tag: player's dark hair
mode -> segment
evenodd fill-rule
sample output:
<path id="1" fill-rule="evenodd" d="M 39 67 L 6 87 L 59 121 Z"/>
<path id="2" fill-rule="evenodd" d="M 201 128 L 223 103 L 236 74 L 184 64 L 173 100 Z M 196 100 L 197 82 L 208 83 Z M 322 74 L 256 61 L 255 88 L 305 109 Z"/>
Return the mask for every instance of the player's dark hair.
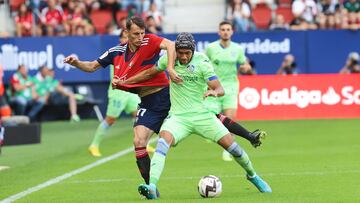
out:
<path id="1" fill-rule="evenodd" d="M 219 28 L 220 27 L 223 25 L 231 25 L 229 26 L 233 27 L 233 25 L 230 21 L 224 20 L 223 22 L 222 20 L 219 24 Z"/>
<path id="2" fill-rule="evenodd" d="M 143 19 L 137 16 L 132 16 L 131 18 L 127 19 L 126 24 L 126 29 L 129 30 L 130 30 L 132 25 L 134 24 L 138 26 L 139 28 L 144 29 L 145 29 L 145 23 Z"/>

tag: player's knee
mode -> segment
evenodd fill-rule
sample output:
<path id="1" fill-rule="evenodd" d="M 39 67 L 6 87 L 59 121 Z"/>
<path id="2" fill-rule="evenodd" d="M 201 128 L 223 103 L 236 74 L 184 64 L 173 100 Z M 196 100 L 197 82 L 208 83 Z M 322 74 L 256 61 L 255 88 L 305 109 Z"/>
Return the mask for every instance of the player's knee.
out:
<path id="1" fill-rule="evenodd" d="M 241 157 L 243 153 L 243 149 L 237 144 L 239 143 L 234 142 L 230 145 L 231 146 L 227 148 L 227 151 L 235 157 Z"/>
<path id="2" fill-rule="evenodd" d="M 147 143 L 146 139 L 145 139 L 138 137 L 135 136 L 133 142 L 134 142 L 134 146 L 137 147 L 144 147 L 148 144 Z"/>
<path id="3" fill-rule="evenodd" d="M 234 140 L 233 136 L 229 133 L 228 133 L 219 140 L 218 143 L 220 145 L 225 149 L 227 149 L 234 141 Z"/>
<path id="4" fill-rule="evenodd" d="M 141 134 L 135 133 L 134 140 L 134 146 L 137 147 L 146 147 L 147 145 L 147 140 L 145 136 Z"/>
<path id="5" fill-rule="evenodd" d="M 165 131 L 161 131 L 159 137 L 160 135 L 160 139 L 161 137 L 168 145 L 172 145 L 174 141 L 173 135 L 169 132 L 164 130 Z"/>

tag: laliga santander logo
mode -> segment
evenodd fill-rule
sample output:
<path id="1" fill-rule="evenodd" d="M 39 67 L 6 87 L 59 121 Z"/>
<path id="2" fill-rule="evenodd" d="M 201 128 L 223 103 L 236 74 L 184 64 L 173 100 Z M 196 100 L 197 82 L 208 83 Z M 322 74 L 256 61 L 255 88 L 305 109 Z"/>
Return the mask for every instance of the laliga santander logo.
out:
<path id="1" fill-rule="evenodd" d="M 293 86 L 289 88 L 284 88 L 281 90 L 276 90 L 269 92 L 269 90 L 264 88 L 259 91 L 257 89 L 248 87 L 244 88 L 239 94 L 239 105 L 248 110 L 256 108 L 260 105 L 268 106 L 272 105 L 276 106 L 281 105 L 296 105 L 297 107 L 302 109 L 307 107 L 310 105 L 317 105 L 321 104 L 330 105 L 335 105 L 341 102 L 341 104 L 345 105 L 349 105 L 356 104 L 360 105 L 360 90 L 354 90 L 354 87 L 350 86 L 344 86 L 341 91 L 341 95 L 339 95 L 331 85 L 324 94 L 319 90 L 298 90 L 297 86 Z"/>
<path id="2" fill-rule="evenodd" d="M 256 89 L 247 87 L 240 92 L 239 97 L 239 101 L 240 105 L 246 109 L 251 109 L 255 108 L 259 105 L 260 101 L 260 95 Z"/>

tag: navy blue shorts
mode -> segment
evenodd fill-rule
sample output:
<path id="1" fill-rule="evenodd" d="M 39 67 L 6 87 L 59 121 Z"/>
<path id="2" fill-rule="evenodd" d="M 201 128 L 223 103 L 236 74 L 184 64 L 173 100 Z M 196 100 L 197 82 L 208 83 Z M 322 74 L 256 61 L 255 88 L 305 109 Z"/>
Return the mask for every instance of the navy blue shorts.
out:
<path id="1" fill-rule="evenodd" d="M 141 102 L 138 109 L 136 119 L 134 125 L 134 127 L 138 125 L 142 125 L 152 130 L 156 133 L 159 133 L 159 131 L 164 120 L 168 115 L 168 113 L 170 109 L 170 102 L 169 87 L 165 87 L 160 91 L 146 96 L 141 98 Z"/>

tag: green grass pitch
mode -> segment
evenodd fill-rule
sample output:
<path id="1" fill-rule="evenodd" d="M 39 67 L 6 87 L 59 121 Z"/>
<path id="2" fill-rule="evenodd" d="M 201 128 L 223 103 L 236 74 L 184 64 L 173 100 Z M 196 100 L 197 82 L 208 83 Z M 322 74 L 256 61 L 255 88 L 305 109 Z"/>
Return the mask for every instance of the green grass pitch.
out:
<path id="1" fill-rule="evenodd" d="M 240 144 L 248 153 L 258 173 L 269 183 L 273 190 L 273 194 L 261 194 L 246 180 L 244 171 L 234 162 L 224 162 L 221 158 L 221 148 L 215 144 L 208 143 L 198 136 L 194 135 L 183 142 L 177 147 L 170 150 L 164 171 L 158 186 L 161 193 L 161 197 L 158 202 L 280 202 L 360 202 L 360 119 L 341 119 L 333 120 L 260 121 L 242 123 L 251 130 L 258 128 L 267 130 L 268 136 L 263 145 L 256 149 L 252 148 L 249 143 L 241 138 L 237 138 Z M 71 124 L 67 122 L 51 122 L 42 124 L 42 143 L 33 145 L 13 146 L 4 147 L 0 156 L 0 166 L 8 166 L 8 169 L 0 170 L 0 201 L 8 197 L 99 160 L 89 155 L 87 149 L 99 122 L 92 120 L 86 120 L 76 124 Z M 142 181 L 135 163 L 134 153 L 130 153 L 95 167 L 21 198 L 15 202 L 138 202 L 148 201 L 141 198 L 137 191 L 137 187 Z M 124 119 L 117 122 L 102 143 L 101 149 L 104 157 L 109 156 L 132 146 L 133 133 L 131 119 Z M 196 188 L 200 177 L 208 174 L 219 176 L 223 184 L 223 191 L 220 197 L 213 199 L 204 199 L 199 196 Z"/>

